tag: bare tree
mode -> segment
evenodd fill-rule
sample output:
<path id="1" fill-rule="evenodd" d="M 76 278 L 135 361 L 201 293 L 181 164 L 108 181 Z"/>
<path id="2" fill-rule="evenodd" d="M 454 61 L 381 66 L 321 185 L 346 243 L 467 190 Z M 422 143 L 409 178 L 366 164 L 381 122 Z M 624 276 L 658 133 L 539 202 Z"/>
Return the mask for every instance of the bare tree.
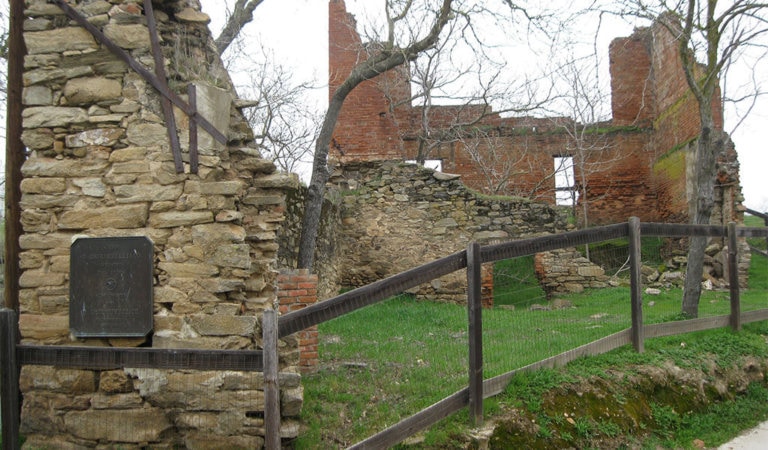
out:
<path id="1" fill-rule="evenodd" d="M 319 129 L 320 113 L 306 101 L 309 92 L 317 88 L 307 81 L 294 81 L 294 74 L 276 60 L 275 56 L 263 48 L 255 59 L 241 53 L 238 57 L 241 65 L 245 63 L 252 75 L 246 82 L 238 87 L 239 95 L 248 99 L 244 114 L 255 132 L 256 141 L 264 156 L 276 164 L 279 170 L 288 173 L 297 173 L 310 164 L 313 146 Z"/>
<path id="2" fill-rule="evenodd" d="M 435 46 L 447 24 L 456 18 L 456 12 L 453 8 L 455 0 L 442 0 L 435 10 L 429 5 L 413 0 L 387 0 L 385 4 L 386 22 L 386 38 L 368 47 L 369 54 L 354 67 L 345 80 L 332 94 L 315 147 L 311 180 L 309 185 L 302 225 L 302 234 L 299 247 L 298 268 L 312 268 L 323 198 L 330 173 L 328 166 L 329 145 L 342 106 L 346 98 L 353 89 L 361 83 L 416 59 L 419 54 Z"/>
<path id="3" fill-rule="evenodd" d="M 493 47 L 469 29 L 504 20 L 504 25 L 509 25 L 508 17 L 500 12 L 478 8 L 462 24 L 462 32 L 452 32 L 460 25 L 455 22 L 451 24 L 451 33 L 436 46 L 423 53 L 408 66 L 401 68 L 402 73 L 394 77 L 382 77 L 377 84 L 389 104 L 389 113 L 400 133 L 400 143 L 403 156 L 423 165 L 426 161 L 440 156 L 443 149 L 451 148 L 464 153 L 474 162 L 483 179 L 483 190 L 490 194 L 508 194 L 512 177 L 528 170 L 525 152 L 510 152 L 507 140 L 499 126 L 503 121 L 502 114 L 522 115 L 539 109 L 550 100 L 551 87 L 527 76 L 512 77 L 506 59 L 491 52 Z M 415 142 L 415 148 L 406 148 L 405 142 Z"/>
<path id="4" fill-rule="evenodd" d="M 689 216 L 691 224 L 709 224 L 714 204 L 714 188 L 717 164 L 717 155 L 723 151 L 728 138 L 716 125 L 712 107 L 717 95 L 720 81 L 745 47 L 758 44 L 768 30 L 768 3 L 751 0 L 738 0 L 720 3 L 716 0 L 691 0 L 669 3 L 661 1 L 650 4 L 643 0 L 624 0 L 621 13 L 634 15 L 658 21 L 677 39 L 678 51 L 688 86 L 698 105 L 700 128 L 694 157 L 693 174 L 689 204 Z M 704 254 L 707 243 L 706 237 L 692 237 L 689 244 L 688 261 L 682 306 L 682 313 L 690 317 L 697 317 L 700 296 Z"/>
<path id="5" fill-rule="evenodd" d="M 228 17 L 225 24 L 218 37 L 215 38 L 215 45 L 219 54 L 222 55 L 237 37 L 245 26 L 253 20 L 254 10 L 265 1 L 263 0 L 236 0 L 235 4 L 232 11 L 228 11 Z"/>

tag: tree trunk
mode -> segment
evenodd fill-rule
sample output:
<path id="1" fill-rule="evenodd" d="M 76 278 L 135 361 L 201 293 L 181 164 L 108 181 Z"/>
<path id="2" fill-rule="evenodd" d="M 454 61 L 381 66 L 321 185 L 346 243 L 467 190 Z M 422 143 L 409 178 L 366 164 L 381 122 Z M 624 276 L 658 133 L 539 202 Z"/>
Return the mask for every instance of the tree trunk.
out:
<path id="1" fill-rule="evenodd" d="M 708 225 L 714 205 L 714 188 L 716 172 L 716 157 L 722 150 L 724 144 L 722 132 L 715 129 L 711 109 L 711 104 L 700 104 L 700 114 L 702 124 L 695 157 L 693 179 L 689 181 L 692 194 L 689 200 L 689 209 L 690 223 L 697 225 Z M 702 236 L 692 236 L 689 241 L 689 248 L 682 306 L 682 314 L 692 318 L 698 317 L 698 309 L 702 286 L 703 262 L 708 239 Z"/>
<path id="2" fill-rule="evenodd" d="M 316 143 L 312 174 L 305 206 L 297 264 L 298 268 L 312 270 L 322 209 L 323 199 L 330 174 L 327 163 L 332 135 L 345 99 L 354 88 L 361 83 L 377 76 L 416 58 L 420 53 L 432 47 L 439 37 L 441 32 L 448 21 L 454 18 L 451 8 L 452 0 L 443 0 L 435 21 L 426 36 L 404 48 L 397 48 L 394 44 L 394 22 L 402 19 L 402 17 L 389 17 L 389 27 L 390 35 L 382 50 L 354 67 L 349 75 L 333 94 Z"/>
<path id="3" fill-rule="evenodd" d="M 303 218 L 297 263 L 298 268 L 311 269 L 314 262 L 316 244 L 322 210 L 323 200 L 326 190 L 326 184 L 330 176 L 327 162 L 332 135 L 345 98 L 352 89 L 342 92 L 340 88 L 331 98 L 315 148 L 312 174 L 305 203 L 305 209 Z"/>

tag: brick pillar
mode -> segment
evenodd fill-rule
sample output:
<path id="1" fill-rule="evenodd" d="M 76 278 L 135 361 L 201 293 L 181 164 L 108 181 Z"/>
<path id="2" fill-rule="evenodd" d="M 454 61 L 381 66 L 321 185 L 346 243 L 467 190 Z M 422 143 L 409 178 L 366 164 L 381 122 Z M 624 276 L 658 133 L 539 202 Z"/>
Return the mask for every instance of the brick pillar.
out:
<path id="1" fill-rule="evenodd" d="M 317 302 L 317 287 L 318 279 L 317 275 L 308 273 L 308 269 L 282 270 L 278 277 L 278 298 L 280 314 L 284 314 L 302 309 Z M 299 366 L 302 373 L 312 372 L 318 369 L 318 331 L 316 325 L 296 333 L 299 353 Z"/>

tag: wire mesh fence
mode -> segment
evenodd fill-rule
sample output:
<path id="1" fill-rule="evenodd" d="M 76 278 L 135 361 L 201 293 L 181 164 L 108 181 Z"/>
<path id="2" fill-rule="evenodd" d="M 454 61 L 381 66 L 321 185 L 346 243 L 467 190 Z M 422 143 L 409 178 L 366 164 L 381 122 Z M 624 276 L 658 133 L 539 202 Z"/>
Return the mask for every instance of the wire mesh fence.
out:
<path id="1" fill-rule="evenodd" d="M 402 295 L 321 325 L 320 371 L 306 379 L 306 411 L 311 417 L 329 417 L 314 435 L 310 432 L 301 438 L 307 442 L 337 442 L 349 445 L 365 437 L 366 423 L 368 433 L 377 432 L 466 387 L 467 383 L 467 305 L 445 304 Z M 577 267 L 587 267 L 598 283 L 579 283 L 584 280 L 561 280 L 574 289 L 567 292 L 548 292 L 537 273 L 539 259 L 532 255 L 498 261 L 493 264 L 493 307 L 482 310 L 483 376 L 487 380 L 607 337 L 623 333 L 632 326 L 629 243 L 627 239 L 613 239 L 576 247 L 571 257 L 579 261 Z M 642 312 L 645 324 L 681 321 L 689 318 L 681 314 L 683 284 L 688 242 L 686 238 L 646 236 L 641 239 L 641 280 L 644 298 Z M 720 283 L 706 284 L 707 279 L 723 278 L 724 250 L 721 239 L 710 239 L 706 265 L 713 277 L 705 276 L 699 317 L 729 315 L 730 295 L 727 285 Z M 744 310 L 763 309 L 768 306 L 763 290 L 758 290 L 752 298 L 745 291 Z M 422 439 L 444 432 L 445 424 L 431 428 Z M 345 403 L 327 401 L 331 397 L 337 397 L 336 389 L 344 392 Z M 766 265 L 756 276 L 765 279 Z M 458 420 L 467 421 L 463 412 Z"/>

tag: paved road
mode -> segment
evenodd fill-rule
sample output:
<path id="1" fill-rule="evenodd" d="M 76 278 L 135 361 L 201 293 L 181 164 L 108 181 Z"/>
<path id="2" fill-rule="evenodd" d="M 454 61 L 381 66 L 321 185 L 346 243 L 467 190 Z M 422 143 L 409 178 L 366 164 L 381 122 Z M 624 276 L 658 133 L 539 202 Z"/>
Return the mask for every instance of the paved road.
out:
<path id="1" fill-rule="evenodd" d="M 765 422 L 757 427 L 744 433 L 731 441 L 718 447 L 718 450 L 763 450 L 768 449 L 768 422 Z"/>

